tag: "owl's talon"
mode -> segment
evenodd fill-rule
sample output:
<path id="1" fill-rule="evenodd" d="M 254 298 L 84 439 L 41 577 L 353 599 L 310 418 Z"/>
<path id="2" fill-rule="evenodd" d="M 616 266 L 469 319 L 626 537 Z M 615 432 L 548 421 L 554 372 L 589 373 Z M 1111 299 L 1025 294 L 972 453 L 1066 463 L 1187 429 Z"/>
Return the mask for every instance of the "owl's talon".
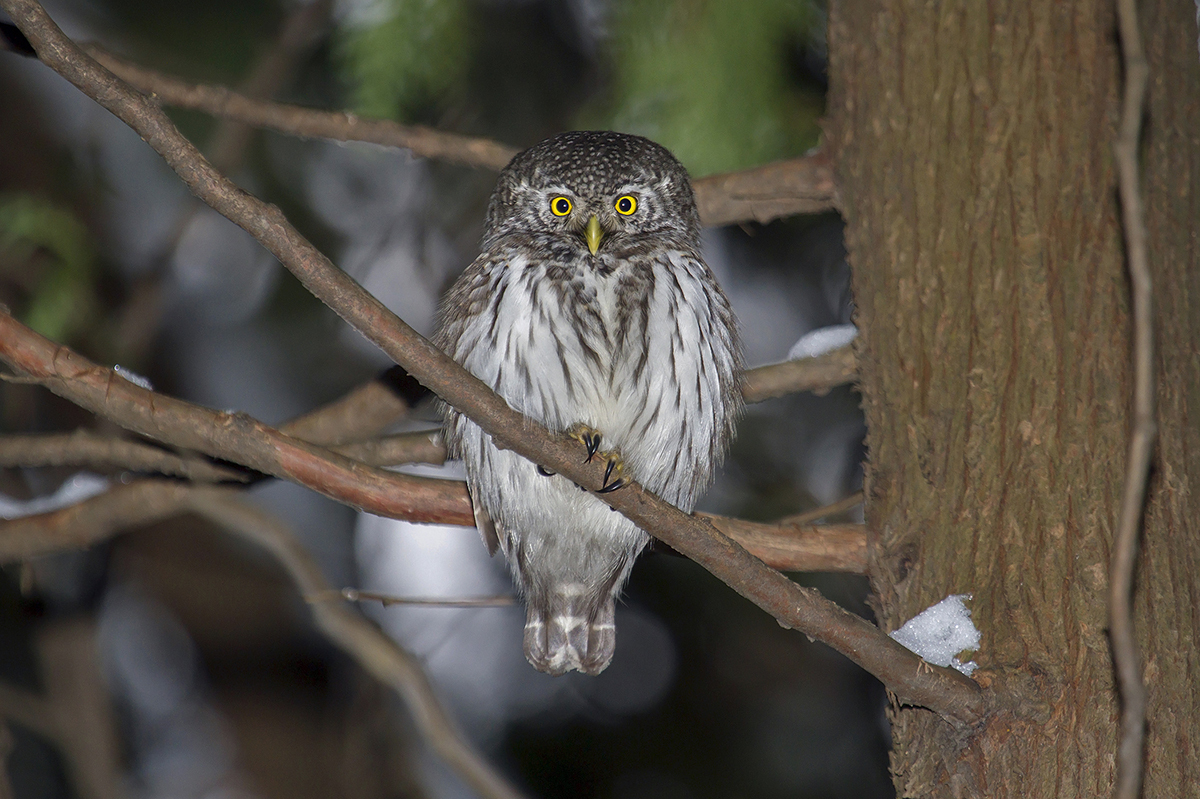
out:
<path id="1" fill-rule="evenodd" d="M 536 466 L 537 473 L 542 476 L 547 477 L 555 476 L 556 473 L 552 472 L 548 470 L 540 464 Z"/>
<path id="2" fill-rule="evenodd" d="M 627 482 L 622 475 L 624 467 L 623 460 L 618 453 L 611 451 L 604 454 L 607 464 L 602 485 L 597 493 L 610 493 L 624 486 Z"/>
<path id="3" fill-rule="evenodd" d="M 568 435 L 586 446 L 588 455 L 584 463 L 591 462 L 593 458 L 599 449 L 602 437 L 601 432 L 582 424 L 577 424 L 568 430 Z"/>

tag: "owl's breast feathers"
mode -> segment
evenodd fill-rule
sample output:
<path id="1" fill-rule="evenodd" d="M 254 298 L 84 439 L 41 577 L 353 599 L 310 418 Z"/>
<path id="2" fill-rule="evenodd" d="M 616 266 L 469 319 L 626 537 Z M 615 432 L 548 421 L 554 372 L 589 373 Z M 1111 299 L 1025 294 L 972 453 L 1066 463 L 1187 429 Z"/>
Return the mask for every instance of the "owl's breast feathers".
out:
<path id="1" fill-rule="evenodd" d="M 609 269 L 595 269 L 589 258 L 532 260 L 519 249 L 507 249 L 478 258 L 447 298 L 440 344 L 456 359 L 519 410 L 558 432 L 581 422 L 604 432 L 606 448 L 619 448 L 635 478 L 667 500 L 690 509 L 722 456 L 741 403 L 736 381 L 737 353 L 732 316 L 725 298 L 698 256 L 685 250 L 670 250 L 619 261 L 608 259 Z"/>

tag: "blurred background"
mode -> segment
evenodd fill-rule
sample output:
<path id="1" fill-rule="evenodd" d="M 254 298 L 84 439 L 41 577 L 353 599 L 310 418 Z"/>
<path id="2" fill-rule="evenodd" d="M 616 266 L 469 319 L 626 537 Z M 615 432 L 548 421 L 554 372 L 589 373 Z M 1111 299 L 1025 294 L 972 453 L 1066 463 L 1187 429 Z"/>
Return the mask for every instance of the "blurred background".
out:
<path id="1" fill-rule="evenodd" d="M 308 609 L 271 557 L 193 517 L 183 517 L 123 534 L 95 548 L 4 567 L 0 575 L 0 740 L 16 797 L 471 797 L 417 736 L 402 703 L 313 630 Z M 696 177 L 803 154 L 818 144 L 825 89 L 824 6 L 810 0 L 157 0 L 57 0 L 45 6 L 66 33 L 185 79 L 245 88 L 280 100 L 421 124 L 523 147 L 564 129 L 608 128 L 646 135 L 671 148 Z M 363 605 L 363 611 L 420 658 L 463 731 L 521 788 L 539 797 L 890 797 L 882 687 L 842 657 L 788 630 L 685 559 L 653 553 L 640 560 L 618 614 L 620 641 L 612 666 L 599 677 L 546 677 L 524 663 L 521 609 Z M 35 60 L 0 52 L 0 301 L 32 327 L 104 364 L 121 364 L 170 395 L 278 424 L 334 399 L 391 364 L 315 299 L 245 233 L 200 204 L 136 134 Z M 432 330 L 437 297 L 475 256 L 494 173 L 413 158 L 408 152 L 246 131 L 191 111 L 170 111 L 179 127 L 244 188 L 276 204 L 320 248 L 422 334 Z M 362 514 L 293 485 L 264 480 L 248 496 L 291 526 L 334 584 L 404 596 L 470 597 L 512 593 L 502 561 L 489 559 L 474 529 L 413 525 Z M 783 360 L 800 335 L 850 320 L 849 282 L 839 218 L 829 215 L 706 230 L 705 253 L 739 313 L 749 365 Z M 750 407 L 729 460 L 701 508 L 759 521 L 829 504 L 859 488 L 864 428 L 853 390 L 800 394 Z M 37 386 L 3 383 L 1 411 L 6 434 L 111 428 Z M 18 514 L 30 499 L 122 478 L 47 468 L 0 471 L 4 508 Z M 794 578 L 865 616 L 865 578 L 805 573 Z M 407 429 L 431 429 L 437 418 L 425 399 Z M 460 474 L 452 464 L 419 473 Z"/>

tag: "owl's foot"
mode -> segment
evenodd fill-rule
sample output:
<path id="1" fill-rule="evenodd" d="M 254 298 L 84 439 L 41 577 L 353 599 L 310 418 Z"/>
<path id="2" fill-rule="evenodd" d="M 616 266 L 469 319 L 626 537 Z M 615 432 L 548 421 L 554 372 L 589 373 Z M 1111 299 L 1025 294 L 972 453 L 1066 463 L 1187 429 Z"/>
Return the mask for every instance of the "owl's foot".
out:
<path id="1" fill-rule="evenodd" d="M 623 476 L 624 463 L 620 453 L 611 450 L 600 454 L 607 462 L 603 484 L 597 493 L 609 493 L 617 490 L 628 483 Z"/>
<path id="2" fill-rule="evenodd" d="M 609 493 L 625 486 L 628 482 L 623 478 L 624 466 L 623 459 L 619 453 L 614 450 L 599 452 L 602 436 L 599 431 L 584 424 L 576 424 L 567 430 L 567 435 L 583 444 L 586 448 L 588 453 L 584 463 L 590 462 L 599 454 L 606 462 L 605 476 L 601 487 L 596 493 Z"/>
<path id="3" fill-rule="evenodd" d="M 588 455 L 584 462 L 590 462 L 598 451 L 602 437 L 601 433 L 595 429 L 582 424 L 575 424 L 567 431 L 567 435 L 583 444 L 587 449 Z"/>

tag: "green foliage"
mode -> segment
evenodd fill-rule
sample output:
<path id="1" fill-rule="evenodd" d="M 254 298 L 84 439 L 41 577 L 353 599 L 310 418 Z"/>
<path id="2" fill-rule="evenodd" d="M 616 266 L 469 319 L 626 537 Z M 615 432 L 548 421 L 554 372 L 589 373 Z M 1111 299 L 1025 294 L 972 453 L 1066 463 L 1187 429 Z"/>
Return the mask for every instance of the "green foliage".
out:
<path id="1" fill-rule="evenodd" d="M 817 143 L 824 94 L 818 85 L 805 86 L 798 70 L 800 47 L 819 41 L 824 20 L 820 0 L 613 0 L 608 16 L 609 35 L 600 40 L 598 57 L 608 78 L 600 95 L 588 102 L 573 124 L 581 128 L 609 128 L 647 135 L 669 147 L 695 175 L 745 168 L 803 152 Z M 488 36 L 504 35 L 494 30 L 475 30 L 470 23 L 483 13 L 478 0 L 372 0 L 364 11 L 343 25 L 340 49 L 344 74 L 354 87 L 356 109 L 366 115 L 414 120 L 465 86 L 470 64 L 489 44 Z M 543 76 L 527 74 L 530 69 L 553 69 L 563 64 L 529 64 L 526 59 L 512 58 L 496 67 L 510 73 L 487 75 L 487 81 L 533 88 Z M 517 97 L 506 111 L 514 116 L 529 110 Z"/>
<path id="2" fill-rule="evenodd" d="M 0 254 L 5 262 L 18 263 L 27 261 L 40 251 L 49 255 L 49 263 L 35 280 L 30 300 L 22 316 L 23 322 L 46 337 L 59 341 L 66 341 L 85 324 L 92 308 L 92 287 L 95 256 L 87 229 L 73 214 L 46 201 L 27 195 L 0 196 Z"/>
<path id="3" fill-rule="evenodd" d="M 406 119 L 429 105 L 459 82 L 466 72 L 470 39 L 466 0 L 373 0 L 368 9 L 342 27 L 339 49 L 344 70 L 354 85 L 354 104 L 359 113 L 375 117 Z"/>
<path id="4" fill-rule="evenodd" d="M 818 90 L 802 90 L 790 72 L 788 47 L 818 36 L 823 16 L 811 1 L 793 0 L 619 0 L 613 9 L 611 50 L 612 92 L 605 111 L 591 113 L 583 120 L 590 127 L 610 127 L 647 136 L 669 147 L 695 175 L 750 167 L 782 156 L 797 155 L 816 144 L 823 100 Z"/>

